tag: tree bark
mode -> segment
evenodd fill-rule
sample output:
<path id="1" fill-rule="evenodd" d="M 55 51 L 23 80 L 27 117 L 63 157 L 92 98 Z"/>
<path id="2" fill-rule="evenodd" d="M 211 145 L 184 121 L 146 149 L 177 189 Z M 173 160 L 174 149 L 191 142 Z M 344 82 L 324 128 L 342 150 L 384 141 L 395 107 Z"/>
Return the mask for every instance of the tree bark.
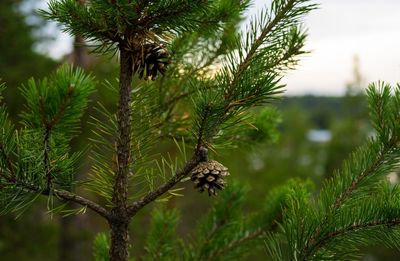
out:
<path id="1" fill-rule="evenodd" d="M 85 45 L 85 41 L 84 41 L 83 37 L 79 36 L 75 36 L 74 41 L 74 50 L 72 54 L 72 64 L 82 68 L 86 68 L 88 65 L 88 59 L 89 57 L 86 49 L 84 45 Z"/>
<path id="2" fill-rule="evenodd" d="M 117 114 L 118 127 L 117 148 L 117 166 L 114 187 L 113 202 L 116 208 L 126 208 L 128 188 L 128 178 L 130 158 L 130 126 L 131 118 L 130 99 L 132 79 L 132 67 L 133 65 L 132 58 L 129 52 L 124 49 L 124 47 L 120 47 L 120 59 L 119 98 L 119 102 Z"/>
<path id="3" fill-rule="evenodd" d="M 124 46 L 121 43 L 120 48 L 120 63 L 119 94 L 119 101 L 117 115 L 118 126 L 117 149 L 117 162 L 114 187 L 113 191 L 113 202 L 114 206 L 112 210 L 112 217 L 110 220 L 111 235 L 110 258 L 111 261 L 124 261 L 128 260 L 128 253 L 129 235 L 128 228 L 130 219 L 127 212 L 128 190 L 128 180 L 129 166 L 131 158 L 130 149 L 130 133 L 131 115 L 130 102 L 131 88 L 133 73 L 132 69 L 133 63 L 132 58 L 129 52 L 125 50 Z"/>
<path id="4" fill-rule="evenodd" d="M 110 222 L 111 234 L 110 261 L 127 261 L 129 256 L 128 248 L 129 244 L 129 219 L 121 219 L 116 219 Z"/>

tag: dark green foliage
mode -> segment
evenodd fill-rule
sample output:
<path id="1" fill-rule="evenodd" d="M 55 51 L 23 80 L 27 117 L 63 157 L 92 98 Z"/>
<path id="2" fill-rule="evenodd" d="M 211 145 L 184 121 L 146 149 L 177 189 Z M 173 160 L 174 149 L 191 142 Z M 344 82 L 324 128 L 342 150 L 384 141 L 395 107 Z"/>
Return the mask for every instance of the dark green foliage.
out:
<path id="1" fill-rule="evenodd" d="M 210 214 L 207 216 L 199 223 L 197 231 L 193 238 L 194 242 L 191 250 L 187 252 L 193 257 L 188 259 L 194 259 L 206 260 L 221 250 L 224 245 L 228 245 L 230 241 L 235 240 L 236 233 L 243 236 L 245 227 L 244 226 L 242 214 L 240 210 L 243 204 L 245 192 L 243 188 L 238 187 L 233 184 L 227 188 L 226 193 L 222 193 L 213 207 Z"/>
<path id="2" fill-rule="evenodd" d="M 214 139 L 217 144 L 218 133 L 221 129 L 224 133 L 223 139 L 229 139 L 228 131 L 230 126 L 235 126 L 243 120 L 243 112 L 250 107 L 264 104 L 273 100 L 276 95 L 282 92 L 283 85 L 279 83 L 282 72 L 293 67 L 296 63 L 299 55 L 305 53 L 302 49 L 304 45 L 305 34 L 299 27 L 299 19 L 317 6 L 307 1 L 288 0 L 290 1 L 274 1 L 270 9 L 265 11 L 251 23 L 246 34 L 238 38 L 235 43 L 237 52 L 231 52 L 223 62 L 223 67 L 217 74 L 213 82 L 205 82 L 206 86 L 211 85 L 215 88 L 202 87 L 211 90 L 202 92 L 196 101 L 195 108 L 196 116 L 195 125 L 198 132 L 202 133 L 202 137 L 196 137 L 207 143 Z M 289 49 L 282 48 L 284 46 Z"/>
<path id="3" fill-rule="evenodd" d="M 23 13 L 19 10 L 23 0 L 3 0 L 0 4 L 0 23 L 1 27 L 0 34 L 0 71 L 1 73 L 0 78 L 11 88 L 15 89 L 24 81 L 33 76 L 38 77 L 42 77 L 55 68 L 56 62 L 49 58 L 34 51 L 35 44 L 44 39 L 39 39 L 34 36 L 35 27 L 31 25 L 27 25 L 26 20 L 28 15 Z M 18 96 L 13 92 L 8 90 L 6 98 L 12 112 L 16 111 Z"/>
<path id="4" fill-rule="evenodd" d="M 399 106 L 399 85 L 393 94 L 389 85 L 380 83 L 378 85 L 372 84 L 368 90 L 371 117 L 377 132 L 376 137 L 371 138 L 367 144 L 356 150 L 336 174 L 324 184 L 319 196 L 316 200 L 312 199 L 311 194 L 298 190 L 288 201 L 289 208 L 284 213 L 281 232 L 272 234 L 266 244 L 272 257 L 277 260 L 356 260 L 359 255 L 359 247 L 380 242 L 392 247 L 399 247 L 399 231 L 395 228 L 399 223 L 400 209 L 398 199 L 398 188 L 383 181 L 384 177 L 397 168 L 400 155 L 398 144 L 400 137 L 398 128 Z"/>
<path id="5" fill-rule="evenodd" d="M 51 78 L 38 82 L 31 80 L 28 85 L 22 88 L 22 92 L 27 101 L 26 110 L 22 115 L 24 128 L 18 131 L 13 128 L 7 116 L 3 105 L 0 116 L 1 125 L 0 150 L 1 173 L 0 178 L 2 188 L 0 193 L 2 210 L 3 213 L 14 211 L 21 212 L 33 202 L 42 194 L 52 196 L 51 189 L 68 188 L 75 182 L 74 178 L 80 153 L 71 153 L 69 143 L 78 130 L 80 118 L 86 108 L 89 94 L 93 91 L 94 85 L 92 79 L 84 74 L 81 70 L 74 70 L 69 67 L 61 67 Z M 49 209 L 53 209 L 53 201 L 51 196 L 48 201 Z"/>
<path id="6" fill-rule="evenodd" d="M 163 1 L 91 0 L 81 4 L 74 0 L 51 0 L 48 11 L 41 11 L 45 16 L 64 25 L 64 30 L 92 41 L 100 48 L 93 50 L 102 53 L 112 50 L 120 53 L 120 67 L 119 90 L 107 83 L 112 95 L 119 98 L 117 112 L 99 103 L 93 122 L 93 172 L 85 186 L 108 201 L 105 207 L 68 191 L 77 181 L 74 177 L 81 152 L 73 153 L 69 144 L 75 135 L 93 88 L 93 80 L 80 71 L 65 67 L 57 71 L 53 77 L 39 81 L 31 81 L 21 90 L 27 102 L 22 118 L 23 129 L 15 131 L 4 108 L 0 112 L 1 133 L 0 146 L 0 201 L 3 212 L 22 211 L 41 195 L 48 196 L 48 209 L 66 214 L 84 212 L 87 206 L 106 219 L 111 228 L 110 241 L 103 233 L 95 239 L 95 260 L 105 260 L 109 250 L 111 260 L 127 260 L 129 240 L 128 228 L 132 218 L 145 206 L 155 201 L 165 201 L 174 196 L 181 196 L 181 188 L 172 188 L 188 177 L 194 168 L 207 158 L 200 153 L 234 144 L 239 141 L 274 141 L 279 118 L 276 111 L 265 109 L 257 112 L 252 108 L 273 102 L 284 89 L 280 81 L 286 71 L 294 68 L 304 51 L 306 33 L 301 24 L 302 17 L 317 7 L 309 0 L 276 0 L 249 24 L 246 33 L 235 33 L 243 11 L 248 7 L 249 1 L 228 0 L 200 1 L 167 0 Z M 266 245 L 271 256 L 277 260 L 337 260 L 354 258 L 359 247 L 380 239 L 390 246 L 398 246 L 399 235 L 396 227 L 399 223 L 398 188 L 383 182 L 383 177 L 396 168 L 400 153 L 398 146 L 400 135 L 400 85 L 393 95 L 387 85 L 369 89 L 371 113 L 377 135 L 353 154 L 340 171 L 325 183 L 317 199 L 307 182 L 294 181 L 271 192 L 262 208 L 256 213 L 245 213 L 245 190 L 234 183 L 216 199 L 211 211 L 201 220 L 193 233 L 183 241 L 176 238 L 179 216 L 174 210 L 154 210 L 151 228 L 147 236 L 145 260 L 237 260 L 245 258 Z M 63 212 L 64 205 L 54 207 L 54 196 L 81 204 L 83 208 L 79 211 Z M 174 140 L 179 156 L 162 151 L 163 141 Z M 193 154 L 188 157 L 189 145 Z"/>
<path id="7" fill-rule="evenodd" d="M 36 196 L 43 195 L 50 196 L 49 208 L 53 210 L 52 195 L 77 200 L 84 207 L 88 206 L 107 219 L 113 229 L 111 240 L 115 239 L 116 226 L 115 214 L 126 212 L 130 215 L 123 223 L 128 224 L 135 211 L 165 193 L 179 197 L 179 189 L 170 189 L 185 176 L 178 175 L 180 162 L 169 154 L 155 157 L 154 152 L 161 141 L 172 136 L 186 166 L 186 176 L 195 165 L 200 147 L 213 148 L 213 144 L 220 145 L 223 139 L 231 143 L 238 139 L 233 127 L 249 125 L 245 122 L 247 109 L 274 100 L 276 95 L 282 92 L 283 85 L 278 83 L 284 71 L 292 68 L 303 51 L 305 34 L 300 27 L 300 18 L 316 7 L 306 0 L 273 1 L 271 8 L 253 20 L 248 34 L 236 35 L 235 31 L 245 8 L 249 6 L 249 1 L 226 0 L 212 1 L 103 1 L 91 0 L 82 5 L 74 0 L 50 1 L 49 10 L 41 12 L 47 17 L 63 24 L 66 31 L 94 41 L 100 47 L 94 51 L 119 50 L 121 57 L 120 94 L 125 93 L 121 97 L 117 113 L 110 112 L 104 106 L 99 105 L 100 118 L 94 118 L 95 136 L 94 172 L 89 183 L 90 189 L 105 197 L 112 209 L 106 209 L 95 203 L 60 190 L 76 183 L 73 177 L 77 155 L 70 152 L 68 143 L 75 133 L 76 124 L 86 105 L 86 99 L 91 89 L 80 74 L 58 73 L 54 78 L 36 83 L 32 81 L 22 90 L 27 102 L 27 112 L 23 114 L 25 128 L 18 139 L 21 152 L 16 153 L 18 172 L 14 175 L 12 168 L 8 166 L 7 188 L 19 188 L 25 193 Z M 215 244 L 225 243 L 228 249 L 237 244 L 258 237 L 265 230 L 259 229 L 249 232 L 252 236 L 248 238 L 245 219 L 238 213 L 244 196 L 233 191 L 223 198 L 212 214 L 217 221 L 214 225 L 218 233 L 200 230 L 199 238 L 208 239 L 198 246 L 201 252 L 191 251 L 201 258 L 210 258 L 221 255 Z M 166 76 L 152 83 L 144 82 L 131 89 L 130 67 L 141 58 L 140 54 L 149 43 L 156 47 L 164 45 L 171 50 L 171 63 L 165 72 Z M 194 161 L 189 160 L 186 154 L 186 143 L 195 147 Z M 222 207 L 228 200 L 232 207 L 226 217 Z M 111 243 L 110 252 L 127 254 L 127 249 L 116 251 Z M 222 68 L 213 77 L 213 67 L 220 64 Z M 128 188 L 139 188 L 126 197 Z M 80 84 L 82 89 L 75 94 L 75 84 Z M 233 250 L 227 252 L 234 257 L 241 255 Z M 266 133 L 271 126 L 259 124 Z M 132 102 L 125 98 L 132 92 Z M 227 236 L 236 230 L 239 234 Z M 128 239 L 125 233 L 121 241 Z M 149 251 L 155 248 L 148 244 Z M 136 199 L 131 205 L 129 199 Z"/>
<path id="8" fill-rule="evenodd" d="M 338 97 L 326 97 L 322 96 L 304 95 L 306 96 L 284 97 L 277 106 L 280 110 L 285 110 L 286 108 L 290 108 L 297 107 L 308 111 L 309 117 L 312 122 L 314 127 L 318 129 L 327 129 L 330 127 L 330 123 L 335 119 L 342 119 L 345 114 L 345 110 L 343 105 L 342 98 Z"/>
<path id="9" fill-rule="evenodd" d="M 207 28 L 207 32 L 214 32 L 223 26 L 218 22 L 224 20 L 224 18 L 231 15 L 227 12 L 229 7 L 234 6 L 232 0 L 207 1 L 199 0 L 194 1 L 178 0 L 159 1 L 156 4 L 150 1 L 115 1 L 91 0 L 87 5 L 83 6 L 74 0 L 53 1 L 49 2 L 49 10 L 41 13 L 48 18 L 54 20 L 65 26 L 64 30 L 74 35 L 80 35 L 90 40 L 101 41 L 100 50 L 108 50 L 115 47 L 114 44 L 130 36 L 131 47 L 135 49 L 136 42 L 145 42 L 147 37 L 154 42 L 167 42 L 174 35 L 180 35 L 187 32 L 194 31 Z M 245 3 L 240 3 L 239 11 L 248 5 Z M 235 14 L 238 10 L 235 8 L 230 10 Z"/>
<path id="10" fill-rule="evenodd" d="M 356 147 L 358 147 L 364 143 L 368 134 L 369 129 L 369 125 L 366 123 L 366 119 L 362 119 L 358 120 L 347 117 L 345 119 L 332 123 L 331 129 L 332 131 L 332 138 L 328 144 L 327 149 L 327 159 L 325 165 L 325 173 L 328 175 L 332 174 L 334 170 L 338 168 L 341 164 L 343 160 L 347 158 Z"/>
<path id="11" fill-rule="evenodd" d="M 241 12 L 249 5 L 248 1 L 221 0 L 217 1 L 201 1 L 189 4 L 179 1 L 164 1 L 154 4 L 144 1 L 133 2 L 115 1 L 92 1 L 83 8 L 74 1 L 63 1 L 52 1 L 48 12 L 44 12 L 46 16 L 66 25 L 66 30 L 90 38 L 105 41 L 107 45 L 120 41 L 128 31 L 134 42 L 149 39 L 157 42 L 153 36 L 144 34 L 145 30 L 163 38 L 162 32 L 171 31 L 176 36 L 171 45 L 172 63 L 168 70 L 173 77 L 157 83 L 161 105 L 158 115 L 162 112 L 167 120 L 173 117 L 173 113 L 176 102 L 183 98 L 201 96 L 196 98 L 195 123 L 198 132 L 203 131 L 200 135 L 195 134 L 194 140 L 200 140 L 207 143 L 214 135 L 216 139 L 221 135 L 216 135 L 220 129 L 224 131 L 224 138 L 227 142 L 232 139 L 229 134 L 229 126 L 236 126 L 243 121 L 243 110 L 251 106 L 270 101 L 274 95 L 281 92 L 283 86 L 278 83 L 283 71 L 291 68 L 295 65 L 304 45 L 305 35 L 299 24 L 301 16 L 314 9 L 315 5 L 303 0 L 280 1 L 274 2 L 270 9 L 265 11 L 251 23 L 248 33 L 239 37 L 234 34 Z M 215 77 L 215 82 L 203 77 L 210 72 L 211 65 L 223 62 L 223 68 Z M 185 122 L 177 123 L 175 131 L 189 126 Z M 178 16 L 171 19 L 172 13 L 184 11 L 187 16 Z M 130 32 L 127 25 L 136 25 L 138 32 Z M 163 10 L 167 6 L 180 6 L 172 11 Z M 83 19 L 93 19 L 98 23 L 103 20 L 101 26 Z M 109 33 L 115 30 L 112 36 L 104 36 L 103 32 Z M 190 15 L 197 15 L 196 20 L 191 20 Z M 100 29 L 90 29 L 90 25 Z M 206 113 L 207 120 L 203 120 Z M 209 20 L 213 26 L 208 25 Z"/>
<path id="12" fill-rule="evenodd" d="M 30 80 L 26 86 L 22 87 L 22 94 L 26 101 L 26 109 L 22 116 L 25 126 L 32 129 L 51 128 L 52 131 L 62 133 L 67 137 L 72 138 L 79 126 L 79 121 L 83 113 L 87 106 L 89 95 L 93 92 L 94 88 L 93 78 L 84 74 L 82 70 L 78 69 L 75 70 L 71 67 L 65 67 L 58 70 L 51 78 L 38 81 Z"/>
<path id="13" fill-rule="evenodd" d="M 147 245 L 146 249 L 148 253 L 146 260 L 232 260 L 242 260 L 246 257 L 262 250 L 265 238 L 268 231 L 276 229 L 282 216 L 282 209 L 286 209 L 286 201 L 294 189 L 302 184 L 308 188 L 308 185 L 297 180 L 293 180 L 284 186 L 273 189 L 267 196 L 264 201 L 263 208 L 255 213 L 250 213 L 244 214 L 244 201 L 247 190 L 236 183 L 228 186 L 226 190 L 220 193 L 211 211 L 206 215 L 200 218 L 198 225 L 190 235 L 180 240 L 176 238 L 176 228 L 179 219 L 176 210 L 157 210 L 153 212 L 152 225 L 150 235 L 147 239 Z"/>
<path id="14" fill-rule="evenodd" d="M 249 120 L 252 122 L 253 128 L 248 130 L 244 138 L 248 138 L 252 142 L 265 142 L 276 143 L 280 136 L 277 130 L 278 126 L 281 124 L 282 120 L 280 113 L 274 108 L 270 107 L 266 107 L 259 112 L 254 113 Z"/>
<path id="15" fill-rule="evenodd" d="M 108 251 L 109 253 L 109 240 L 106 234 L 104 233 L 98 233 L 95 238 L 93 244 L 93 248 L 94 260 L 97 261 L 105 261 L 109 260 Z"/>
<path id="16" fill-rule="evenodd" d="M 217 63 L 223 56 L 236 48 L 235 44 L 236 40 L 238 25 L 242 19 L 242 13 L 249 5 L 249 1 L 235 0 L 225 0 L 221 1 L 214 1 L 213 8 L 209 14 L 214 17 L 213 23 L 203 23 L 195 30 L 186 32 L 174 40 L 171 47 L 173 55 L 172 63 L 179 69 L 183 68 L 191 73 L 198 73 L 205 74 L 210 72 L 210 66 Z"/>
<path id="17" fill-rule="evenodd" d="M 143 195 L 148 187 L 153 188 L 176 170 L 178 161 L 165 154 L 159 161 L 159 151 L 155 150 L 159 143 L 167 139 L 173 139 L 181 141 L 183 137 L 186 143 L 191 143 L 195 142 L 191 136 L 189 111 L 185 99 L 197 95 L 197 86 L 192 82 L 199 82 L 202 74 L 207 71 L 207 67 L 216 62 L 216 58 L 224 54 L 233 48 L 231 44 L 237 25 L 240 21 L 241 13 L 247 5 L 244 1 L 233 0 L 222 0 L 218 1 L 209 1 L 209 11 L 204 19 L 213 19 L 211 28 L 204 20 L 191 30 L 178 34 L 172 38 L 170 46 L 166 43 L 171 55 L 171 63 L 168 67 L 165 77 L 153 82 L 141 82 L 136 84 L 133 91 L 135 97 L 131 105 L 132 113 L 131 145 L 132 155 L 132 166 L 135 170 L 135 175 L 131 177 L 134 190 L 132 198 L 136 198 Z M 117 134 L 116 115 L 108 110 L 103 105 L 99 104 L 98 109 L 100 116 L 93 119 L 94 132 L 95 136 L 92 140 L 95 148 L 93 155 L 95 162 L 90 180 L 87 184 L 90 190 L 94 191 L 110 201 L 112 192 L 114 175 L 115 159 L 111 159 L 115 152 L 114 141 Z M 174 165 L 170 174 L 165 175 L 165 171 L 160 171 L 160 166 L 165 165 L 161 169 L 165 167 L 167 162 L 169 170 Z M 197 64 L 193 61 L 194 57 L 198 58 L 198 52 L 203 53 L 202 63 Z M 211 50 L 210 43 L 215 44 L 219 44 L 218 50 Z M 107 83 L 108 88 L 116 92 L 115 87 Z M 212 16 L 211 12 L 218 14 Z"/>
<path id="18" fill-rule="evenodd" d="M 179 219 L 179 215 L 178 215 L 176 210 L 160 209 L 153 210 L 152 217 L 152 223 L 150 231 L 148 233 L 146 241 L 145 249 L 149 255 L 143 260 L 163 260 L 170 261 L 177 260 L 183 251 L 180 249 L 180 245 L 176 239 L 176 231 Z"/>

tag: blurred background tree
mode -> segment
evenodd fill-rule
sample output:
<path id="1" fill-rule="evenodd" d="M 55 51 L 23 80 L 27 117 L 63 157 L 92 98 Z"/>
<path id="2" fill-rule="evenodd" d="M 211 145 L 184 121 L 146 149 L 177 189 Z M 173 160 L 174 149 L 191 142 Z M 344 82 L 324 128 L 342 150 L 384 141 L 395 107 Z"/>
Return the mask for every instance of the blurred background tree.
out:
<path id="1" fill-rule="evenodd" d="M 21 97 L 17 88 L 31 77 L 42 77 L 54 69 L 60 63 L 35 51 L 36 45 L 46 39 L 36 37 L 35 33 L 40 29 L 37 27 L 44 24 L 36 24 L 28 23 L 28 17 L 32 17 L 32 13 L 24 11 L 22 5 L 27 4 L 28 1 L 18 0 L 5 0 L 0 2 L 0 77 L 9 87 L 4 94 L 11 116 L 15 117 L 20 110 L 19 103 Z M 16 215 L 0 216 L 0 255 L 3 260 L 42 260 L 48 258 L 56 260 L 56 253 L 52 251 L 45 253 L 36 247 L 30 245 L 26 245 L 27 242 L 38 240 L 44 244 L 49 245 L 51 249 L 57 248 L 58 234 L 58 225 L 50 221 L 48 216 L 43 214 L 44 208 L 35 206 L 30 215 L 21 217 L 19 221 L 15 221 Z M 16 251 L 15 246 L 21 246 L 25 246 Z"/>
<path id="2" fill-rule="evenodd" d="M 37 44 L 42 43 L 48 39 L 40 37 L 36 34 L 39 27 L 44 25 L 35 15 L 28 11 L 24 11 L 22 6 L 36 0 L 5 0 L 0 3 L 0 65 L 1 78 L 10 87 L 5 94 L 10 110 L 14 113 L 16 108 L 18 99 L 17 93 L 13 90 L 17 88 L 30 77 L 42 77 L 57 66 L 57 62 L 50 58 L 35 51 Z M 37 22 L 29 22 L 29 20 Z"/>

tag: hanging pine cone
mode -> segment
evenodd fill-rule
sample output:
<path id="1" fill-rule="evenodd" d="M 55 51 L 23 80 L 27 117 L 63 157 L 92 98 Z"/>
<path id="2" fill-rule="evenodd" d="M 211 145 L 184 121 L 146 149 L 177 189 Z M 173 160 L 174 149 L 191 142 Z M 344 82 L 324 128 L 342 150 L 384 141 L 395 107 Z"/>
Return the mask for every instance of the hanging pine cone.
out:
<path id="1" fill-rule="evenodd" d="M 133 55 L 134 65 L 134 72 L 137 72 L 140 79 L 144 77 L 147 79 L 155 80 L 158 73 L 164 75 L 167 67 L 170 62 L 169 59 L 169 55 L 167 51 L 162 44 L 152 43 L 146 43 L 138 48 L 139 50 L 134 51 L 134 57 Z"/>
<path id="2" fill-rule="evenodd" d="M 199 189 L 199 192 L 208 191 L 209 196 L 217 194 L 216 189 L 223 190 L 226 183 L 224 179 L 225 177 L 230 175 L 227 168 L 218 162 L 214 160 L 207 161 L 201 162 L 192 170 L 191 180 L 196 184 L 195 188 Z"/>

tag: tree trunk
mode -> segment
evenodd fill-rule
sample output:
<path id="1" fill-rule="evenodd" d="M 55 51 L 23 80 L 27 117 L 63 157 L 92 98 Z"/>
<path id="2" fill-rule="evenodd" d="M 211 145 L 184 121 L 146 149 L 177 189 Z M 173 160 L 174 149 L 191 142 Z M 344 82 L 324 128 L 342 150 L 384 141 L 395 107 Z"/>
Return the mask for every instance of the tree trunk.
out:
<path id="1" fill-rule="evenodd" d="M 88 65 L 88 59 L 89 57 L 86 49 L 84 45 L 85 45 L 85 43 L 84 39 L 80 36 L 75 36 L 74 41 L 74 50 L 72 54 L 72 64 L 79 67 L 84 68 L 86 68 Z"/>
<path id="2" fill-rule="evenodd" d="M 110 224 L 111 230 L 111 239 L 110 256 L 110 260 L 113 261 L 127 261 L 129 256 L 128 250 L 129 240 L 129 231 L 128 229 L 129 225 L 129 221 L 127 220 L 115 220 Z"/>
<path id="3" fill-rule="evenodd" d="M 87 243 L 83 244 L 84 238 L 89 232 L 87 225 L 87 217 L 83 215 L 74 215 L 61 218 L 60 229 L 59 254 L 58 261 L 82 261 L 87 260 L 87 255 L 81 253 L 90 253 L 90 244 Z M 74 66 L 80 67 L 86 69 L 88 62 L 88 53 L 86 49 L 84 39 L 80 36 L 75 36 L 73 46 L 73 51 L 69 60 Z M 80 205 L 73 203 L 69 203 L 69 207 L 74 208 L 82 207 Z M 76 178 L 78 180 L 83 177 L 83 173 L 78 171 Z M 85 0 L 76 0 L 82 5 L 84 4 Z M 76 141 L 75 139 L 71 146 L 76 146 Z M 72 190 L 71 186 L 68 190 Z"/>
<path id="4" fill-rule="evenodd" d="M 115 181 L 113 191 L 113 201 L 114 207 L 112 211 L 112 218 L 109 220 L 111 231 L 110 261 L 124 261 L 128 260 L 129 231 L 128 230 L 130 218 L 127 213 L 128 189 L 128 181 L 129 165 L 131 160 L 130 145 L 130 133 L 131 117 L 130 100 L 133 69 L 133 62 L 130 53 L 126 51 L 122 43 L 120 45 L 120 59 L 119 100 L 117 116 L 118 124 L 117 151 L 117 164 L 115 172 Z"/>
<path id="5" fill-rule="evenodd" d="M 118 128 L 116 146 L 117 144 L 117 164 L 115 172 L 115 181 L 113 191 L 113 200 L 114 206 L 119 210 L 114 213 L 121 213 L 122 209 L 126 210 L 128 194 L 128 182 L 129 166 L 131 158 L 130 151 L 130 136 L 131 114 L 130 101 L 133 67 L 132 69 L 133 64 L 131 55 L 122 45 L 120 48 L 120 66 L 119 89 L 119 101 L 117 114 Z"/>

